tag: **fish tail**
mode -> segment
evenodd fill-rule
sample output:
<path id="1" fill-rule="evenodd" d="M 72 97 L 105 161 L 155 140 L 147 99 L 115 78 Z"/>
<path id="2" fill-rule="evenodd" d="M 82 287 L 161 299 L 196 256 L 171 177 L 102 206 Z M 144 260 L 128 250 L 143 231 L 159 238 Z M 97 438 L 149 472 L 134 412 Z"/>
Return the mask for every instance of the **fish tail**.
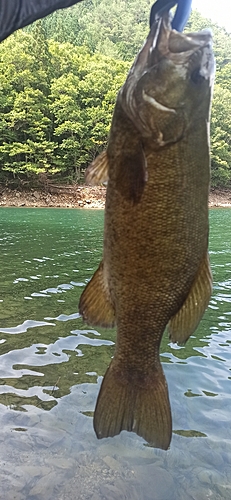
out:
<path id="1" fill-rule="evenodd" d="M 171 412 L 166 381 L 160 362 L 152 374 L 142 378 L 141 380 L 134 381 L 134 375 L 124 376 L 122 371 L 119 369 L 114 357 L 106 373 L 102 383 L 96 406 L 94 417 L 94 428 L 98 438 L 113 436 L 117 435 L 123 430 L 131 431 L 135 432 L 146 440 L 151 445 L 157 448 L 168 449 L 171 440 L 172 432 L 172 425 Z"/>

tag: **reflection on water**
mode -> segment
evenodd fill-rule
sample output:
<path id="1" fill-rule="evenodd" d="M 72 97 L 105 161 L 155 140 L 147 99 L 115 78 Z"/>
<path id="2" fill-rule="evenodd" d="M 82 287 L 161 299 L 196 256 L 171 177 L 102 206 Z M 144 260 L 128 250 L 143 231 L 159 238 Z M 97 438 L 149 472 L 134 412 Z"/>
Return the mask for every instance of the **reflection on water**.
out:
<path id="1" fill-rule="evenodd" d="M 184 347 L 174 345 L 164 336 L 161 348 L 161 358 L 168 382 L 173 416 L 173 436 L 170 451 L 154 450 L 134 434 L 124 432 L 119 436 L 98 441 L 93 432 L 92 417 L 100 383 L 114 351 L 115 331 L 89 328 L 83 323 L 78 313 L 78 301 L 83 288 L 100 261 L 102 253 L 103 212 L 54 209 L 0 209 L 0 268 L 1 274 L 0 297 L 0 409 L 1 439 L 0 500 L 72 500 L 76 499 L 109 500 L 179 500 L 230 499 L 231 491 L 231 250 L 231 210 L 211 210 L 210 250 L 214 282 L 214 292 L 209 308 L 196 332 Z"/>

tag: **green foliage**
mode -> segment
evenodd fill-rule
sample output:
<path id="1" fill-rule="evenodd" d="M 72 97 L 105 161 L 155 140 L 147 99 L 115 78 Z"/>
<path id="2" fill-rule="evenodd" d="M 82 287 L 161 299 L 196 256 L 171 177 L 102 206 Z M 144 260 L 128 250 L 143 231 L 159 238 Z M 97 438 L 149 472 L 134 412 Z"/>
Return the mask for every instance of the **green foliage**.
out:
<path id="1" fill-rule="evenodd" d="M 1 80 L 5 82 L 10 81 L 10 87 L 2 88 L 3 99 L 0 108 L 0 121 L 3 130 L 0 136 L 0 164 L 2 171 L 10 173 L 13 177 L 43 172 L 52 168 L 52 156 L 55 146 L 50 140 L 50 136 L 52 125 L 49 109 L 49 86 L 48 75 L 46 71 L 44 54 L 47 50 L 47 41 L 40 34 L 36 25 L 36 38 L 23 32 L 17 33 L 5 41 L 0 47 Z"/>
<path id="2" fill-rule="evenodd" d="M 108 56 L 128 61 L 132 60 L 142 45 L 148 33 L 148 25 L 150 8 L 153 2 L 150 0 L 113 0 L 109 3 L 108 0 L 86 0 L 74 6 L 70 9 L 64 9 L 64 11 L 58 11 L 47 18 L 43 20 L 46 32 L 49 38 L 63 42 L 70 42 L 78 46 L 87 46 L 91 54 L 99 52 Z"/>
<path id="3" fill-rule="evenodd" d="M 214 91 L 211 121 L 211 156 L 212 178 L 212 185 L 217 186 L 222 186 L 230 184 L 231 178 L 231 119 L 230 121 L 231 113 L 231 91 L 225 88 L 220 85 L 216 85 Z"/>
<path id="4" fill-rule="evenodd" d="M 106 146 L 116 95 L 124 80 L 129 64 L 98 54 L 90 55 L 88 49 L 76 47 L 68 43 L 60 44 L 52 40 L 48 41 L 44 35 L 44 28 L 39 21 L 29 33 L 18 32 L 4 42 L 0 48 L 0 70 L 1 74 L 0 97 L 0 170 L 8 176 L 17 177 L 29 177 L 40 174 L 52 174 L 60 173 L 71 178 L 79 179 L 81 170 Z"/>
<path id="5" fill-rule="evenodd" d="M 79 47 L 72 50 L 72 63 L 65 58 L 69 72 L 64 65 L 59 66 L 59 77 L 55 78 L 51 84 L 51 92 L 50 97 L 51 101 L 50 108 L 53 114 L 53 135 L 57 143 L 57 154 L 62 161 L 62 169 L 71 172 L 79 179 L 81 170 L 106 146 L 116 95 L 124 80 L 129 65 L 111 59 L 105 56 L 99 55 L 90 56 L 88 52 L 83 52 L 80 57 Z M 56 50 L 60 51 L 60 45 L 51 42 L 50 48 L 54 61 L 57 56 Z M 61 47 L 61 51 L 65 51 L 66 43 Z"/>
<path id="6" fill-rule="evenodd" d="M 85 0 L 71 8 L 59 11 L 20 32 L 15 33 L 0 45 L 0 177 L 27 178 L 31 179 L 40 174 L 51 176 L 57 174 L 76 180 L 91 160 L 106 146 L 116 95 L 124 81 L 130 65 L 143 43 L 148 31 L 148 19 L 152 0 Z M 196 31 L 211 26 L 214 34 L 214 47 L 217 63 L 217 69 L 211 120 L 211 150 L 212 184 L 216 186 L 231 185 L 231 92 L 230 88 L 231 76 L 231 36 L 223 29 L 203 18 L 197 11 L 193 11 L 187 27 L 187 31 Z"/>

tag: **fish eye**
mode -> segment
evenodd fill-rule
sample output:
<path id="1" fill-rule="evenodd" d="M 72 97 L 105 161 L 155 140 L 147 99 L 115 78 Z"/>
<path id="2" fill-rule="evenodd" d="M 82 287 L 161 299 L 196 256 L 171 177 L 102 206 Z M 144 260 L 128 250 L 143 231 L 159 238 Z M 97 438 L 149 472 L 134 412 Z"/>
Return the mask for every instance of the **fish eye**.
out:
<path id="1" fill-rule="evenodd" d="M 197 84 L 201 84 L 204 80 L 204 76 L 201 75 L 201 69 L 200 67 L 195 69 L 194 69 L 191 75 L 191 79 L 193 83 L 199 85 Z"/>

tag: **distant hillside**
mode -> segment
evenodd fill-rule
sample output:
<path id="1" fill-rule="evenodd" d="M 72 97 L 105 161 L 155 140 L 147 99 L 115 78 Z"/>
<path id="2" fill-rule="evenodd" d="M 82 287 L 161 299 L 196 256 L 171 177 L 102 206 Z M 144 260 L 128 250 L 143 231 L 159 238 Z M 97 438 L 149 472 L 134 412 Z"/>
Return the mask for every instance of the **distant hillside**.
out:
<path id="1" fill-rule="evenodd" d="M 143 43 L 148 31 L 150 6 L 152 2 L 144 0 L 85 0 L 75 6 L 55 13 L 12 35 L 0 45 L 0 182 L 36 182 L 40 179 L 46 184 L 46 177 L 53 178 L 61 177 L 69 182 L 79 180 L 88 163 L 106 146 L 116 95 L 126 76 L 129 66 Z M 231 36 L 224 30 L 201 16 L 198 12 L 193 11 L 186 29 L 188 31 L 197 31 L 203 28 L 212 28 L 214 35 L 214 50 L 217 62 L 217 69 L 211 121 L 212 186 L 231 186 L 231 93 L 230 89 L 231 75 Z"/>
<path id="2" fill-rule="evenodd" d="M 86 45 L 91 52 L 99 52 L 109 56 L 129 61 L 134 58 L 141 46 L 148 32 L 150 7 L 154 1 L 143 0 L 95 0 L 84 0 L 71 8 L 57 11 L 42 21 L 48 38 L 52 38 L 60 43 L 65 42 L 69 42 L 75 45 Z M 193 11 L 191 15 L 185 31 L 197 31 L 207 27 L 211 28 L 214 34 L 214 49 L 217 60 L 218 70 L 224 64 L 231 61 L 231 35 L 210 20 L 208 11 L 208 18 L 203 18 L 198 11 Z"/>

